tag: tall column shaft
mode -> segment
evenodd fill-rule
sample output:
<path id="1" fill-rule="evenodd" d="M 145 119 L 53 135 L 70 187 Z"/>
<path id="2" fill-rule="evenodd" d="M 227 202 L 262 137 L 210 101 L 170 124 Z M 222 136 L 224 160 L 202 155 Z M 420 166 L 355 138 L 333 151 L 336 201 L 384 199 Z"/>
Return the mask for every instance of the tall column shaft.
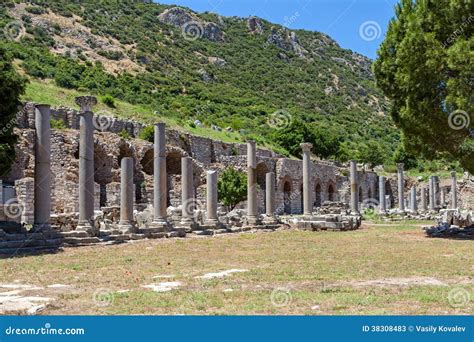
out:
<path id="1" fill-rule="evenodd" d="M 380 212 L 384 213 L 387 210 L 386 205 L 385 194 L 386 196 L 385 182 L 385 178 L 384 176 L 380 176 L 379 179 L 379 204 Z"/>
<path id="2" fill-rule="evenodd" d="M 412 213 L 417 213 L 417 195 L 416 188 L 414 185 L 411 189 L 410 205 L 410 209 Z"/>
<path id="3" fill-rule="evenodd" d="M 427 191 L 426 187 L 422 187 L 421 190 L 421 210 L 426 211 L 427 209 Z"/>
<path id="4" fill-rule="evenodd" d="M 192 159 L 189 157 L 183 157 L 181 160 L 182 178 L 181 176 L 182 184 L 182 217 L 181 224 L 192 224 L 194 221 L 194 209 L 193 184 L 193 170 Z"/>
<path id="5" fill-rule="evenodd" d="M 37 105 L 35 109 L 35 126 L 36 130 L 35 153 L 34 196 L 34 230 L 50 229 L 51 202 L 51 152 L 50 143 L 51 139 L 50 116 L 50 109 L 49 105 Z"/>
<path id="6" fill-rule="evenodd" d="M 260 223 L 258 216 L 257 191 L 257 186 L 256 169 L 257 165 L 256 158 L 256 145 L 255 141 L 247 141 L 247 170 L 248 174 L 247 181 L 247 218 L 248 224 L 253 225 Z"/>
<path id="7" fill-rule="evenodd" d="M 312 207 L 311 188 L 310 184 L 311 180 L 311 167 L 310 152 L 313 144 L 307 143 L 303 143 L 299 146 L 301 146 L 303 153 L 303 214 L 306 216 L 311 216 L 312 212 Z"/>
<path id="8" fill-rule="evenodd" d="M 273 216 L 275 213 L 275 174 L 272 172 L 270 172 L 266 174 L 266 215 L 269 216 Z"/>
<path id="9" fill-rule="evenodd" d="M 404 197 L 404 165 L 403 163 L 399 163 L 397 164 L 398 184 L 398 194 L 399 210 L 404 212 L 405 208 Z"/>
<path id="10" fill-rule="evenodd" d="M 435 191 L 434 178 L 435 177 L 431 176 L 429 178 L 429 207 L 430 211 L 435 211 L 436 207 L 435 200 Z"/>
<path id="11" fill-rule="evenodd" d="M 351 197 L 351 211 L 355 213 L 359 213 L 359 208 L 358 189 L 358 185 L 357 178 L 358 180 L 357 169 L 357 162 L 351 159 L 350 164 L 350 175 Z"/>
<path id="12" fill-rule="evenodd" d="M 89 111 L 80 112 L 80 132 L 79 155 L 79 217 L 78 230 L 87 230 L 92 229 L 91 223 L 93 218 L 94 210 L 94 165 L 93 122 L 93 113 Z"/>
<path id="13" fill-rule="evenodd" d="M 218 223 L 217 214 L 218 197 L 217 186 L 217 171 L 207 171 L 206 179 L 207 181 L 206 188 L 207 186 L 207 216 L 206 225 L 214 225 Z"/>
<path id="14" fill-rule="evenodd" d="M 121 188 L 120 211 L 120 215 L 119 228 L 124 231 L 130 232 L 133 228 L 133 202 L 134 204 L 133 195 L 133 158 L 129 157 L 126 157 L 121 160 Z"/>
<path id="15" fill-rule="evenodd" d="M 457 185 L 456 172 L 454 171 L 452 172 L 451 173 L 451 208 L 454 209 L 458 209 L 457 190 Z"/>
<path id="16" fill-rule="evenodd" d="M 163 228 L 168 225 L 167 218 L 167 191 L 168 193 L 167 185 L 166 162 L 166 148 L 165 125 L 164 123 L 157 123 L 154 128 L 154 158 L 153 162 L 154 168 L 154 176 L 153 180 L 154 186 L 154 218 L 151 226 Z"/>

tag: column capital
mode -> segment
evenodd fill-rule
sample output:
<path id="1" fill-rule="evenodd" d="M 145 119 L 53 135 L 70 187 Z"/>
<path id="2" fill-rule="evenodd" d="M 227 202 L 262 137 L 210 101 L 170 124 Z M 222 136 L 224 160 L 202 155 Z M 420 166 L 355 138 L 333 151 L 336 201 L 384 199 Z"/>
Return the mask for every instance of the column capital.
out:
<path id="1" fill-rule="evenodd" d="M 97 98 L 93 96 L 77 96 L 79 97 L 75 97 L 75 103 L 80 106 L 81 110 L 81 112 L 88 112 L 92 111 L 92 106 L 93 108 L 96 104 L 97 106 Z"/>
<path id="2" fill-rule="evenodd" d="M 44 108 L 49 109 L 51 106 L 48 104 L 35 104 L 35 108 L 40 109 L 40 108 Z"/>
<path id="3" fill-rule="evenodd" d="M 313 146 L 313 144 L 305 142 L 306 143 L 301 143 L 300 146 L 302 148 L 303 152 L 310 152 Z"/>
<path id="4" fill-rule="evenodd" d="M 404 163 L 397 163 L 397 170 L 399 171 L 403 171 L 404 169 Z"/>
<path id="5" fill-rule="evenodd" d="M 452 178 L 455 178 L 456 176 L 456 171 L 451 171 L 451 173 L 450 173 Z"/>

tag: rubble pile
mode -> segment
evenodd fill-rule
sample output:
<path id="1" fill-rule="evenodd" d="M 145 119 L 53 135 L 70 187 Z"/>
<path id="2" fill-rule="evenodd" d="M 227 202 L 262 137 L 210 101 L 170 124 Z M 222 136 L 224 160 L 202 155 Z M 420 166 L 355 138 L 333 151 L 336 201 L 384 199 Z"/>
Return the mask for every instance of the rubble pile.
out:
<path id="1" fill-rule="evenodd" d="M 472 211 L 464 211 L 456 209 L 441 210 L 441 214 L 438 218 L 436 226 L 427 226 L 423 228 L 428 237 L 433 237 L 453 238 L 462 239 L 474 239 L 474 215 Z"/>

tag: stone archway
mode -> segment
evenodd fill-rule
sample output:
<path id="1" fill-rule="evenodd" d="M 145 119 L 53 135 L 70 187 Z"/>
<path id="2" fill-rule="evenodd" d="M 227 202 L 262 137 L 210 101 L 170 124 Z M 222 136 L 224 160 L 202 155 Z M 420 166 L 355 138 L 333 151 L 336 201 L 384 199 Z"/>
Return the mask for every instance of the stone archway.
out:
<path id="1" fill-rule="evenodd" d="M 167 206 L 174 205 L 179 205 L 180 201 L 180 192 L 179 192 L 181 180 L 181 159 L 184 155 L 177 151 L 170 151 L 166 156 L 167 185 Z"/>
<path id="2" fill-rule="evenodd" d="M 266 164 L 262 162 L 257 165 L 256 170 L 256 179 L 258 186 L 257 191 L 257 195 L 259 207 L 263 204 L 263 208 L 265 208 L 266 204 L 266 198 L 265 194 L 266 186 L 266 175 L 269 171 L 269 170 Z"/>
<path id="3" fill-rule="evenodd" d="M 144 154 L 141 160 L 140 159 L 140 164 L 142 168 L 143 172 L 144 172 L 148 175 L 153 175 L 154 173 L 154 150 L 152 149 L 148 149 Z"/>
<path id="4" fill-rule="evenodd" d="M 304 210 L 304 201 L 303 190 L 304 192 L 303 188 L 303 184 L 301 184 L 300 187 L 300 214 L 303 214 Z"/>
<path id="5" fill-rule="evenodd" d="M 284 214 L 290 214 L 292 213 L 291 206 L 291 195 L 292 191 L 291 182 L 290 180 L 285 180 L 283 184 L 283 189 L 284 209 Z"/>
<path id="6" fill-rule="evenodd" d="M 314 206 L 317 207 L 321 207 L 322 201 L 322 189 L 320 183 L 317 183 L 315 187 L 315 199 Z"/>
<path id="7" fill-rule="evenodd" d="M 358 195 L 358 199 L 359 203 L 363 202 L 364 197 L 363 195 L 363 191 L 361 186 L 359 186 Z"/>
<path id="8" fill-rule="evenodd" d="M 328 189 L 327 191 L 328 195 L 327 199 L 330 201 L 335 201 L 335 188 L 333 184 L 332 183 L 328 185 Z"/>
<path id="9" fill-rule="evenodd" d="M 385 184 L 385 190 L 386 196 L 389 196 L 389 205 L 388 209 L 393 208 L 394 206 L 394 201 L 393 192 L 390 181 L 388 179 Z"/>

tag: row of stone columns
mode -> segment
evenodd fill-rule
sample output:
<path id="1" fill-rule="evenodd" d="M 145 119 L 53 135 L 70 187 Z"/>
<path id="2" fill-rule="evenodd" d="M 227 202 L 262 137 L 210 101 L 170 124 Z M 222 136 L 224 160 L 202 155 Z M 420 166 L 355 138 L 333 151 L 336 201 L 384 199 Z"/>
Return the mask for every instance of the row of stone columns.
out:
<path id="1" fill-rule="evenodd" d="M 92 106 L 97 103 L 94 97 L 77 97 L 75 102 L 81 106 L 80 121 L 79 170 L 79 220 L 77 230 L 91 233 L 94 211 L 94 164 L 93 119 Z M 37 104 L 35 120 L 36 129 L 35 160 L 35 230 L 50 229 L 51 195 L 50 106 Z M 166 155 L 165 123 L 159 123 L 155 125 L 154 140 L 154 218 L 149 228 L 162 231 L 169 227 L 166 210 L 167 206 Z M 119 226 L 122 230 L 129 232 L 134 230 L 133 221 L 133 158 L 123 158 L 121 162 L 121 212 Z M 192 158 L 185 156 L 182 160 L 182 219 L 179 225 L 184 228 L 192 228 L 194 224 L 194 195 Z M 248 176 L 247 221 L 250 226 L 260 224 L 257 207 L 256 146 L 254 141 L 247 141 L 247 166 Z M 312 206 L 310 180 L 311 170 L 310 152 L 313 145 L 304 142 L 301 146 L 303 153 L 303 198 L 304 216 L 312 215 Z M 217 215 L 217 172 L 208 170 L 207 177 L 207 223 L 213 225 L 218 222 Z M 271 172 L 266 174 L 266 216 L 272 218 L 275 211 L 275 174 Z M 351 209 L 355 214 L 359 212 L 357 165 L 356 161 L 350 161 Z M 400 210 L 404 210 L 403 190 L 404 186 L 403 164 L 398 164 L 398 189 Z M 435 177 L 430 177 L 429 196 L 430 210 L 435 210 Z M 379 182 L 381 205 L 381 210 L 386 210 L 385 201 L 385 177 L 380 177 Z M 452 208 L 457 208 L 456 173 L 452 171 Z M 416 189 L 414 186 L 411 190 L 411 211 L 417 211 Z M 422 189 L 422 208 L 426 208 L 426 189 Z"/>

